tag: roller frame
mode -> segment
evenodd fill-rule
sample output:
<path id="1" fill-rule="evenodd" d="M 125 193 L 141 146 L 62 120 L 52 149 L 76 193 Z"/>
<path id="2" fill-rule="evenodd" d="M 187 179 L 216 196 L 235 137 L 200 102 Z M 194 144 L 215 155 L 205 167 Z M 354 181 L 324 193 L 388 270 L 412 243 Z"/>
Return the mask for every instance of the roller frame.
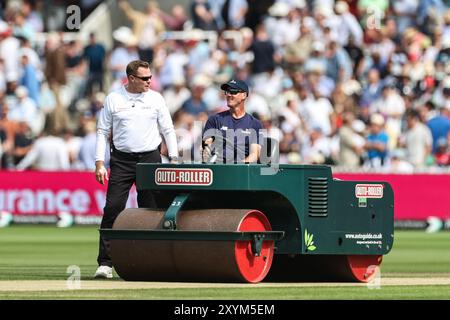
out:
<path id="1" fill-rule="evenodd" d="M 105 238 L 109 239 L 132 240 L 158 240 L 213 241 L 251 241 L 251 246 L 252 254 L 259 258 L 263 241 L 280 241 L 284 236 L 284 231 L 252 232 L 236 232 L 204 231 L 184 231 L 176 230 L 177 226 L 177 216 L 178 214 L 189 197 L 189 193 L 183 193 L 177 195 L 164 215 L 163 230 L 127 230 L 105 229 L 99 229 L 100 234 Z"/>
<path id="2" fill-rule="evenodd" d="M 165 229 L 172 230 L 176 230 L 177 226 L 177 216 L 184 204 L 188 199 L 190 194 L 186 193 L 188 194 L 181 194 L 177 195 L 170 206 L 166 212 L 164 216 L 163 228 Z"/>
<path id="3" fill-rule="evenodd" d="M 225 208 L 233 209 L 250 208 L 259 210 L 265 214 L 271 223 L 273 230 L 286 232 L 283 239 L 274 244 L 277 249 L 276 254 L 339 255 L 385 255 L 391 251 L 394 240 L 394 196 L 392 187 L 386 181 L 346 181 L 334 179 L 330 167 L 318 165 L 311 166 L 299 165 L 279 165 L 275 174 L 271 175 L 263 174 L 268 165 L 256 164 L 237 164 L 233 165 L 209 164 L 149 164 L 139 163 L 136 170 L 136 186 L 143 190 L 154 190 L 159 192 L 160 208 L 169 208 L 175 196 L 181 194 L 189 194 L 189 199 L 184 206 L 186 210 Z M 209 181 L 203 181 L 159 180 L 159 172 L 183 172 L 208 172 Z M 356 194 L 357 185 L 381 186 L 383 190 L 382 196 L 359 199 Z M 360 239 L 351 237 L 360 237 L 366 234 L 373 236 L 381 235 L 381 240 L 361 244 Z M 314 245 L 307 242 L 309 236 L 313 236 Z M 168 200 L 162 198 L 167 194 L 171 194 Z"/>
<path id="4" fill-rule="evenodd" d="M 263 241 L 280 241 L 284 236 L 284 231 L 278 231 L 253 232 L 203 231 L 185 231 L 175 230 L 171 231 L 159 230 L 128 230 L 106 229 L 99 229 L 100 234 L 105 238 L 111 240 L 166 240 L 189 241 L 251 241 L 252 253 L 256 256 L 260 256 L 261 249 Z"/>

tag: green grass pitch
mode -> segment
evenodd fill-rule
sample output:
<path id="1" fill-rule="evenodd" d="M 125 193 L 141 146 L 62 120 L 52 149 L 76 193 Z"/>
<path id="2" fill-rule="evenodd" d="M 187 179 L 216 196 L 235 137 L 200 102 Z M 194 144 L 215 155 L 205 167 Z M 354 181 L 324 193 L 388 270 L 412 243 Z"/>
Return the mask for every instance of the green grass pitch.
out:
<path id="1" fill-rule="evenodd" d="M 98 234 L 97 227 L 89 226 L 80 226 L 64 229 L 51 226 L 33 226 L 15 225 L 8 228 L 0 229 L 0 299 L 208 299 L 382 299 L 450 299 L 450 284 L 383 286 L 379 289 L 370 289 L 366 286 L 335 286 L 299 287 L 291 286 L 270 288 L 253 286 L 234 288 L 169 288 L 147 289 L 79 290 L 45 291 L 11 291 L 1 290 L 3 280 L 66 280 L 70 275 L 66 272 L 68 266 L 75 265 L 81 269 L 81 281 L 91 281 L 96 268 L 96 259 L 98 243 Z M 441 278 L 450 279 L 450 231 L 430 234 L 420 231 L 396 231 L 393 250 L 384 257 L 381 272 L 381 277 L 412 278 Z M 114 283 L 123 281 L 116 276 Z"/>

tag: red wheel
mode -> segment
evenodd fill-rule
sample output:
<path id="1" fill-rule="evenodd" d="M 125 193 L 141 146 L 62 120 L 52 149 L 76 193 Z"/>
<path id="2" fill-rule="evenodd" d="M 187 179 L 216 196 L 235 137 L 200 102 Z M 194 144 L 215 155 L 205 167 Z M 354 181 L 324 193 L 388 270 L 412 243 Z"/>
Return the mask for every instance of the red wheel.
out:
<path id="1" fill-rule="evenodd" d="M 272 263 L 274 251 L 274 241 L 265 241 L 263 242 L 260 255 L 256 256 L 252 253 L 250 241 L 237 241 L 235 245 L 235 257 L 237 265 L 242 277 L 248 282 L 256 283 L 262 281 L 269 271 Z M 272 231 L 270 224 L 265 215 L 260 212 L 260 211 L 249 211 L 246 216 L 242 220 L 238 228 L 239 231 Z"/>
<path id="2" fill-rule="evenodd" d="M 370 282 L 377 274 L 380 265 L 382 261 L 382 255 L 347 255 L 347 261 L 351 274 L 355 280 L 362 282 Z"/>

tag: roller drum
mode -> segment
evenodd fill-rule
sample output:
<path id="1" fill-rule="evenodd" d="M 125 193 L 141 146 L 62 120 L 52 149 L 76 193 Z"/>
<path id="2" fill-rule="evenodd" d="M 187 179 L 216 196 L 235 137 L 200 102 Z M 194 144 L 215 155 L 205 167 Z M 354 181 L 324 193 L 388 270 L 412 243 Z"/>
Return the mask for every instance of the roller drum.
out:
<path id="1" fill-rule="evenodd" d="M 273 241 L 264 241 L 262 247 L 261 254 L 258 258 L 252 253 L 250 241 L 202 241 L 180 240 L 111 240 L 110 250 L 113 264 L 120 277 L 126 280 L 167 281 L 197 281 L 220 282 L 257 282 L 262 281 L 269 271 L 273 259 L 274 247 Z M 210 210 L 188 210 L 179 212 L 177 218 L 177 230 L 184 231 L 271 231 L 271 226 L 264 214 L 256 210 L 236 209 L 212 209 Z M 165 212 L 147 209 L 126 209 L 117 218 L 112 229 L 123 230 L 161 230 Z"/>

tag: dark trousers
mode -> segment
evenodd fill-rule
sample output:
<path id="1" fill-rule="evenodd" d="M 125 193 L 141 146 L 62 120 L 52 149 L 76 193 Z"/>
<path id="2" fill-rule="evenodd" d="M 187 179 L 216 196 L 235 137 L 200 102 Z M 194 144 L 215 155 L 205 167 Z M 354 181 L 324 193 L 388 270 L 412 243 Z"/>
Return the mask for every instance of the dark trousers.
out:
<path id="1" fill-rule="evenodd" d="M 99 91 L 103 91 L 103 79 L 104 73 L 102 72 L 90 72 L 88 78 L 85 89 L 85 96 L 89 96 L 94 92 L 93 90 L 95 85 L 99 86 L 95 92 Z"/>
<path id="2" fill-rule="evenodd" d="M 103 229 L 112 228 L 113 224 L 119 213 L 125 209 L 126 204 L 129 194 L 130 189 L 136 180 L 136 163 L 161 163 L 161 158 L 159 149 L 151 152 L 140 154 L 133 154 L 123 153 L 113 149 L 111 154 L 110 167 L 111 167 L 106 198 L 106 204 L 104 208 L 104 212 L 100 227 Z M 99 247 L 99 254 L 97 259 L 98 265 L 113 266 L 109 252 L 109 241 L 100 236 Z M 137 198 L 138 206 L 148 208 L 156 208 L 156 202 L 153 193 L 149 190 L 137 190 Z"/>

